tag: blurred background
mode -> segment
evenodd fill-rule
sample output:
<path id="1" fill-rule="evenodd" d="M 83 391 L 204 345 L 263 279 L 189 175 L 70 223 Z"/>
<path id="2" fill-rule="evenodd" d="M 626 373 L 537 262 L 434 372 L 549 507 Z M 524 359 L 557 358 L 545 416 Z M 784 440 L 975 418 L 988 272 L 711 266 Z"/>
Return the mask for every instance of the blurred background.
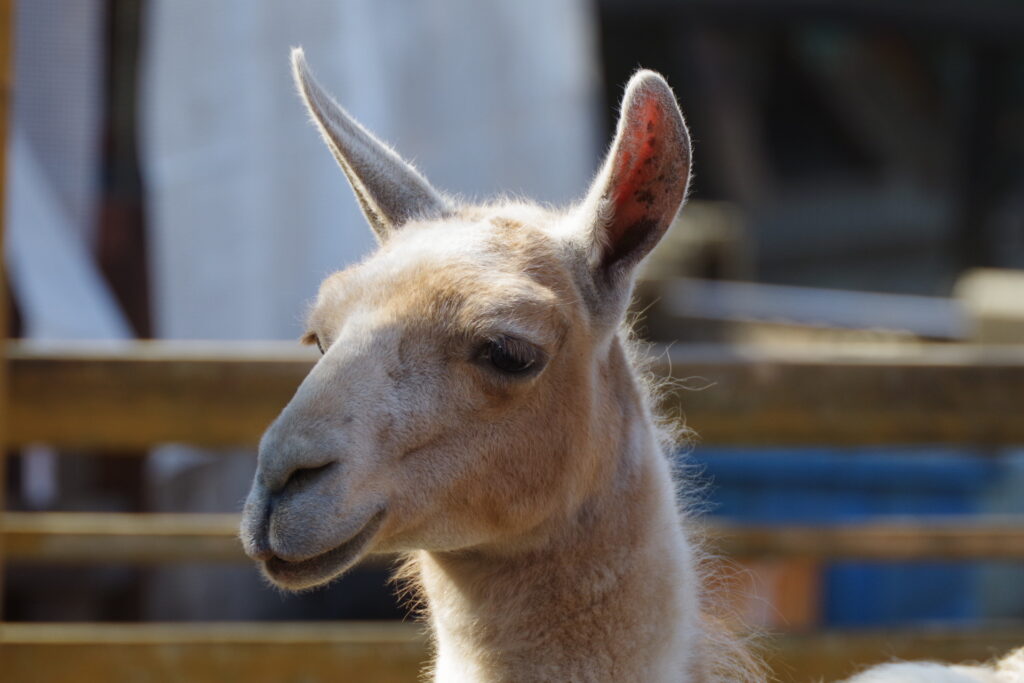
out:
<path id="1" fill-rule="evenodd" d="M 1011 520 L 1004 555 L 946 551 L 898 561 L 772 550 L 730 552 L 734 577 L 729 598 L 744 623 L 774 633 L 823 633 L 846 629 L 1011 628 L 1024 635 L 1024 549 L 1024 452 L 1019 425 L 1024 417 L 1024 141 L 1024 7 L 1008 0 L 921 2 L 762 0 L 526 0 L 486 3 L 470 0 L 221 0 L 28 0 L 13 4 L 12 95 L 7 114 L 5 239 L 12 420 L 19 420 L 19 368 L 93 352 L 126 358 L 178 347 L 136 345 L 133 340 L 200 340 L 216 359 L 243 352 L 308 366 L 306 351 L 258 342 L 295 340 L 321 278 L 362 258 L 375 244 L 344 179 L 307 118 L 290 80 L 288 48 L 301 44 L 319 79 L 349 111 L 418 166 L 435 185 L 472 201 L 508 192 L 562 205 L 580 198 L 609 141 L 624 83 L 638 66 L 660 70 L 673 85 L 695 140 L 695 178 L 689 208 L 646 267 L 638 291 L 639 330 L 659 349 L 671 342 L 675 374 L 701 376 L 705 390 L 677 397 L 688 423 L 701 435 L 700 404 L 721 395 L 725 420 L 751 389 L 729 374 L 687 373 L 686 358 L 883 359 L 887 363 L 967 368 L 936 393 L 883 380 L 905 405 L 968 406 L 976 392 L 988 429 L 940 439 L 948 413 L 921 416 L 923 438 L 881 435 L 851 422 L 837 439 L 821 430 L 792 439 L 711 431 L 685 454 L 709 482 L 702 506 L 721 525 L 828 525 L 899 519 Z M 2 617 L 6 622 L 208 622 L 402 619 L 382 562 L 370 563 L 323 591 L 288 597 L 269 589 L 239 553 L 127 552 L 112 561 L 41 547 L 75 547 L 75 518 L 41 513 L 96 513 L 88 520 L 139 520 L 138 514 L 162 513 L 170 536 L 179 512 L 212 521 L 225 545 L 255 467 L 253 440 L 175 438 L 146 445 L 42 437 L 13 421 L 3 498 L 8 515 Z M 765 405 L 795 389 L 784 373 L 757 386 Z M 856 401 L 857 389 L 823 380 L 826 398 Z M 861 403 L 884 414 L 888 394 L 867 392 Z M 32 418 L 40 435 L 58 431 L 44 411 Z M 117 373 L 96 380 L 115 396 L 125 378 Z M 36 392 L 62 393 L 61 384 L 37 384 Z M 90 397 L 71 394 L 88 415 Z M 947 544 L 970 544 L 966 531 Z"/>

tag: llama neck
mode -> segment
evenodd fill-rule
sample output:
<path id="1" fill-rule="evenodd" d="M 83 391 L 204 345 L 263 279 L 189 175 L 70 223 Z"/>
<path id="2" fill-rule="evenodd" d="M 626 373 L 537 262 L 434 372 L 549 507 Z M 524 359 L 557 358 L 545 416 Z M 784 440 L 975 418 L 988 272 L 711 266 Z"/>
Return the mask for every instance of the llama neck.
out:
<path id="1" fill-rule="evenodd" d="M 690 669 L 699 631 L 699 597 L 692 550 L 680 523 L 668 465 L 658 448 L 653 426 L 643 409 L 630 376 L 626 393 L 634 398 L 632 417 L 627 410 L 617 439 L 605 439 L 607 452 L 592 454 L 615 466 L 600 488 L 585 500 L 573 516 L 556 525 L 539 545 L 513 552 L 473 550 L 445 553 L 420 552 L 417 561 L 437 644 L 436 681 L 605 680 L 677 680 Z"/>

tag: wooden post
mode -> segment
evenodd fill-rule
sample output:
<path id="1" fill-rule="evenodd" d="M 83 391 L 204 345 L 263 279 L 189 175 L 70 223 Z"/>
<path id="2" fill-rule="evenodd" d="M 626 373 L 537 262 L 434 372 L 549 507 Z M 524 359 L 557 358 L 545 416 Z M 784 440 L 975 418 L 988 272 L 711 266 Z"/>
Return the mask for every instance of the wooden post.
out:
<path id="1" fill-rule="evenodd" d="M 6 274 L 4 268 L 3 250 L 4 223 L 6 215 L 7 160 L 8 123 L 10 115 L 13 89 L 13 43 L 14 39 L 13 8 L 14 0 L 0 0 L 0 340 L 6 347 L 7 339 Z M 7 413 L 6 353 L 0 356 L 0 525 L 6 504 L 4 495 L 6 491 L 6 421 Z M 4 587 L 3 583 L 4 557 L 3 541 L 0 537 L 0 622 L 3 617 Z"/>

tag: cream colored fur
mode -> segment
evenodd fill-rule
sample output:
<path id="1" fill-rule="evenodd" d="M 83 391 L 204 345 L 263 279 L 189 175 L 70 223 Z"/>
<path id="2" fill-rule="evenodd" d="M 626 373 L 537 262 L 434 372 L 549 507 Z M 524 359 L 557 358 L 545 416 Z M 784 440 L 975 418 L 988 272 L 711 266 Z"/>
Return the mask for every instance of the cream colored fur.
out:
<path id="1" fill-rule="evenodd" d="M 699 573 L 700 553 L 691 539 L 643 382 L 638 380 L 621 327 L 637 264 L 664 234 L 685 198 L 690 168 L 690 139 L 671 90 L 659 75 L 640 70 L 627 86 L 616 136 L 606 161 L 582 203 L 559 213 L 521 202 L 465 207 L 447 198 L 354 120 L 319 87 L 298 50 L 292 54 L 296 82 L 319 130 L 344 171 L 382 246 L 363 263 L 325 279 L 309 317 L 307 339 L 325 352 L 261 442 L 257 474 L 245 507 L 241 536 L 247 552 L 275 585 L 301 591 L 333 580 L 370 552 L 400 552 L 408 558 L 403 574 L 424 599 L 436 649 L 436 681 L 764 681 L 758 663 L 711 617 Z"/>
<path id="2" fill-rule="evenodd" d="M 1000 661 L 990 666 L 974 665 L 946 665 L 928 662 L 920 663 L 891 663 L 874 668 L 850 679 L 847 683 L 1021 683 L 1024 679 L 1024 648 L 1013 652 Z"/>

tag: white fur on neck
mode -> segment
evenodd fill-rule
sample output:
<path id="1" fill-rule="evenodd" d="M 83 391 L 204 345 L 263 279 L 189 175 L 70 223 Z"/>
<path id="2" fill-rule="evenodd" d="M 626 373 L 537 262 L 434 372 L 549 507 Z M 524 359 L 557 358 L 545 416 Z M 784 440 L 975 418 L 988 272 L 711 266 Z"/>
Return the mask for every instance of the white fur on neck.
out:
<path id="1" fill-rule="evenodd" d="M 528 548 L 505 555 L 502 550 L 458 554 L 419 552 L 417 577 L 427 600 L 437 653 L 433 679 L 437 682 L 527 680 L 597 680 L 680 681 L 698 665 L 693 660 L 701 650 L 701 611 L 695 552 L 686 535 L 677 504 L 668 461 L 659 448 L 656 430 L 638 396 L 630 408 L 643 419 L 627 420 L 622 452 L 596 454 L 616 464 L 616 471 L 601 490 L 600 499 L 587 502 L 596 512 L 565 520 L 562 527 L 542 531 L 542 549 Z M 590 609 L 567 615 L 564 602 L 574 600 L 566 578 L 577 572 L 583 577 L 603 574 L 605 598 Z M 531 623 L 555 623 L 559 633 L 571 630 L 588 638 L 591 648 L 545 647 L 529 630 Z M 525 555 L 560 587 L 552 593 L 511 571 L 505 576 L 493 568 L 519 561 Z M 605 533 L 609 539 L 623 535 L 619 526 L 630 516 L 627 537 L 638 540 L 639 546 L 623 553 L 617 546 L 598 543 L 602 552 L 594 554 L 594 539 Z M 503 592 L 499 585 L 480 586 L 477 581 L 507 581 L 508 605 L 480 604 L 479 595 Z M 583 595 L 603 582 L 582 578 L 575 587 Z M 489 635 L 499 629 L 502 647 L 497 650 Z M 462 571 L 478 561 L 479 572 Z M 517 643 L 516 629 L 524 629 Z M 621 478 L 622 470 L 632 470 Z"/>

